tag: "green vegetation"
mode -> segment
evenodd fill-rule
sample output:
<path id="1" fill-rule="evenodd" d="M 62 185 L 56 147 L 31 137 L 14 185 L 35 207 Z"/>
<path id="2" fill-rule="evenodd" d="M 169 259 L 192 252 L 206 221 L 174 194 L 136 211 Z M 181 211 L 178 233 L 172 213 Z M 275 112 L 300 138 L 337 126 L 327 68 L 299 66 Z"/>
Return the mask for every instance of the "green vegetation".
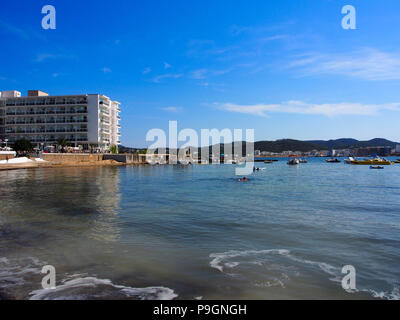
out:
<path id="1" fill-rule="evenodd" d="M 15 142 L 13 146 L 13 149 L 18 152 L 31 152 L 33 149 L 33 147 L 30 141 L 26 139 L 20 139 Z"/>
<path id="2" fill-rule="evenodd" d="M 68 141 L 64 138 L 59 139 L 57 140 L 57 144 L 60 148 L 61 146 L 61 152 L 64 153 L 65 151 L 65 149 L 68 145 Z"/>
<path id="3" fill-rule="evenodd" d="M 147 154 L 147 149 L 139 149 L 141 150 L 137 150 L 136 153 L 139 154 Z"/>
<path id="4" fill-rule="evenodd" d="M 110 148 L 110 152 L 113 154 L 117 154 L 119 153 L 118 146 L 116 145 L 111 145 Z"/>

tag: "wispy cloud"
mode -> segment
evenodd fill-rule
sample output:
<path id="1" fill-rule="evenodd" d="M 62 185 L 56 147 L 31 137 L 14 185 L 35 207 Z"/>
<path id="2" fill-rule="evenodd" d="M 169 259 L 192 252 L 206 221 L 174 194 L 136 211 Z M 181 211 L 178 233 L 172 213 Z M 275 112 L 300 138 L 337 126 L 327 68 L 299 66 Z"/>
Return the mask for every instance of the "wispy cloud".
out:
<path id="1" fill-rule="evenodd" d="M 205 59 L 205 58 L 225 56 L 229 55 L 230 56 L 236 53 L 236 51 L 241 50 L 241 46 L 237 45 L 223 46 L 219 46 L 212 40 L 191 40 L 188 44 L 188 49 L 187 54 L 189 57 Z"/>
<path id="2" fill-rule="evenodd" d="M 296 22 L 292 20 L 288 20 L 290 21 L 284 21 L 280 23 L 272 25 L 256 25 L 246 26 L 232 25 L 229 30 L 232 35 L 237 36 L 243 34 L 261 35 L 264 34 L 272 32 L 276 32 L 279 30 L 287 29 L 287 27 L 294 25 Z"/>
<path id="3" fill-rule="evenodd" d="M 164 63 L 164 69 L 168 69 L 172 67 L 169 63 L 165 62 Z"/>
<path id="4" fill-rule="evenodd" d="M 55 59 L 56 57 L 56 55 L 52 54 L 38 54 L 36 58 L 35 59 L 36 62 L 42 62 L 49 59 Z"/>
<path id="5" fill-rule="evenodd" d="M 199 79 L 197 80 L 204 79 L 205 79 L 207 74 L 207 69 L 197 69 L 199 70 L 195 70 L 190 73 L 190 78 L 195 79 Z"/>
<path id="6" fill-rule="evenodd" d="M 155 83 L 159 83 L 163 80 L 168 79 L 177 79 L 182 77 L 184 75 L 182 74 L 163 74 L 161 75 L 157 75 L 159 76 L 154 77 L 152 81 Z"/>
<path id="7" fill-rule="evenodd" d="M 108 73 L 112 73 L 112 70 L 109 68 L 105 67 L 101 69 L 102 72 L 106 74 Z"/>
<path id="8" fill-rule="evenodd" d="M 26 31 L 9 23 L 2 20 L 0 20 L 0 29 L 2 29 L 19 37 L 25 40 L 27 40 L 31 37 L 29 32 Z"/>
<path id="9" fill-rule="evenodd" d="M 144 75 L 149 73 L 153 70 L 149 67 L 145 68 L 142 72 L 143 75 L 144 73 Z"/>
<path id="10" fill-rule="evenodd" d="M 231 103 L 215 103 L 215 105 L 218 109 L 233 112 L 253 115 L 256 116 L 266 117 L 270 113 L 281 113 L 298 114 L 331 116 L 350 115 L 365 115 L 365 116 L 378 114 L 382 110 L 400 111 L 400 103 L 376 104 L 348 103 L 336 103 L 314 104 L 298 101 L 289 101 L 278 104 L 265 104 L 243 105 Z"/>
<path id="11" fill-rule="evenodd" d="M 170 106 L 171 107 L 159 108 L 162 110 L 168 112 L 175 113 L 179 113 L 183 111 L 183 108 L 182 107 Z"/>
<path id="12" fill-rule="evenodd" d="M 212 70 L 214 69 L 210 69 L 202 68 L 204 69 L 199 69 L 192 71 L 189 75 L 190 78 L 200 80 L 205 79 L 212 76 L 218 76 L 226 74 L 230 72 L 234 69 L 232 66 L 231 68 L 221 69 L 216 70 L 218 69 Z"/>
<path id="13" fill-rule="evenodd" d="M 394 53 L 389 53 L 374 49 L 369 48 L 346 54 L 306 54 L 298 57 L 286 66 L 296 70 L 303 76 L 327 74 L 334 75 L 341 75 L 371 81 L 396 80 L 400 80 L 400 52 Z"/>
<path id="14" fill-rule="evenodd" d="M 75 57 L 72 55 L 66 54 L 62 54 L 44 53 L 39 53 L 41 54 L 37 54 L 36 58 L 33 60 L 36 62 L 43 62 L 48 60 L 65 59 L 71 59 Z"/>

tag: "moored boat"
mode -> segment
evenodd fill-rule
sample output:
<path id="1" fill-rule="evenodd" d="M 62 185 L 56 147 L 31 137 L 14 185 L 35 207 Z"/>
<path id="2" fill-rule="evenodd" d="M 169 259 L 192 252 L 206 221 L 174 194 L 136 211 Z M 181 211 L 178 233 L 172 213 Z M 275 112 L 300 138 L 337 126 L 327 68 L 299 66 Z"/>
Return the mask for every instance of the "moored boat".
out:
<path id="1" fill-rule="evenodd" d="M 344 163 L 347 164 L 352 164 L 352 162 L 356 160 L 356 159 L 352 157 L 348 157 L 350 158 L 344 160 Z"/>
<path id="2" fill-rule="evenodd" d="M 326 162 L 329 163 L 340 163 L 341 161 L 339 159 L 335 158 L 330 158 L 332 159 L 327 159 Z"/>
<path id="3" fill-rule="evenodd" d="M 372 159 L 357 160 L 351 161 L 351 164 L 358 165 L 391 165 L 392 163 L 392 162 L 380 157 L 376 157 Z"/>
<path id="4" fill-rule="evenodd" d="M 300 163 L 299 159 L 295 158 L 294 159 L 290 159 L 287 163 L 289 165 L 296 165 L 300 164 Z"/>

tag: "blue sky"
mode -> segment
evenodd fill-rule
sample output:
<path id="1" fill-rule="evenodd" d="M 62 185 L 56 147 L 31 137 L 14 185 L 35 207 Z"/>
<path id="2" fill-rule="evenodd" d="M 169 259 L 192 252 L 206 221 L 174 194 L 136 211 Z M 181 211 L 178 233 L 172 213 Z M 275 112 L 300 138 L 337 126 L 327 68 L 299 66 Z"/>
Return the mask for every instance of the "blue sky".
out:
<path id="1" fill-rule="evenodd" d="M 169 120 L 177 120 L 179 129 L 223 128 L 255 128 L 255 140 L 273 140 L 282 138 L 307 139 L 329 139 L 347 137 L 366 139 L 381 137 L 399 141 L 400 95 L 400 2 L 396 0 L 341 0 L 197 1 L 192 0 L 160 1 L 51 0 L 47 1 L 16 0 L 3 2 L 0 14 L 0 35 L 2 42 L 0 53 L 0 90 L 16 89 L 24 93 L 30 89 L 39 89 L 54 95 L 63 94 L 102 93 L 122 103 L 122 144 L 130 146 L 144 146 L 147 131 L 153 128 L 167 129 Z M 41 26 L 42 8 L 47 3 L 56 7 L 57 30 L 43 30 Z M 348 4 L 354 5 L 357 13 L 357 30 L 343 30 L 341 8 Z"/>

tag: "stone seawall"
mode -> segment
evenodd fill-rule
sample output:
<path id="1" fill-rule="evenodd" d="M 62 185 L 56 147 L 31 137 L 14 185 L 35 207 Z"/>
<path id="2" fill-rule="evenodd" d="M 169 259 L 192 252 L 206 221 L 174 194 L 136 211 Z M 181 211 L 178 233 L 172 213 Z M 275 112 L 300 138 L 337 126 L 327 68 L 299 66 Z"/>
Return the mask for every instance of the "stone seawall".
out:
<path id="1" fill-rule="evenodd" d="M 0 161 L 9 159 L 13 159 L 14 158 L 14 154 L 11 153 L 9 154 L 0 153 Z"/>
<path id="2" fill-rule="evenodd" d="M 122 163 L 131 164 L 145 164 L 146 162 L 146 157 L 145 155 L 133 154 L 104 154 L 103 156 L 103 160 L 114 160 Z"/>
<path id="3" fill-rule="evenodd" d="M 59 154 L 43 153 L 42 158 L 43 160 L 54 163 L 61 163 L 84 162 L 97 162 L 107 160 L 113 160 L 121 163 L 130 164 L 146 164 L 146 155 L 130 154 Z"/>
<path id="4" fill-rule="evenodd" d="M 56 163 L 61 163 L 80 162 L 95 162 L 102 161 L 103 159 L 103 154 L 59 154 L 43 153 L 42 158 L 46 161 Z"/>

